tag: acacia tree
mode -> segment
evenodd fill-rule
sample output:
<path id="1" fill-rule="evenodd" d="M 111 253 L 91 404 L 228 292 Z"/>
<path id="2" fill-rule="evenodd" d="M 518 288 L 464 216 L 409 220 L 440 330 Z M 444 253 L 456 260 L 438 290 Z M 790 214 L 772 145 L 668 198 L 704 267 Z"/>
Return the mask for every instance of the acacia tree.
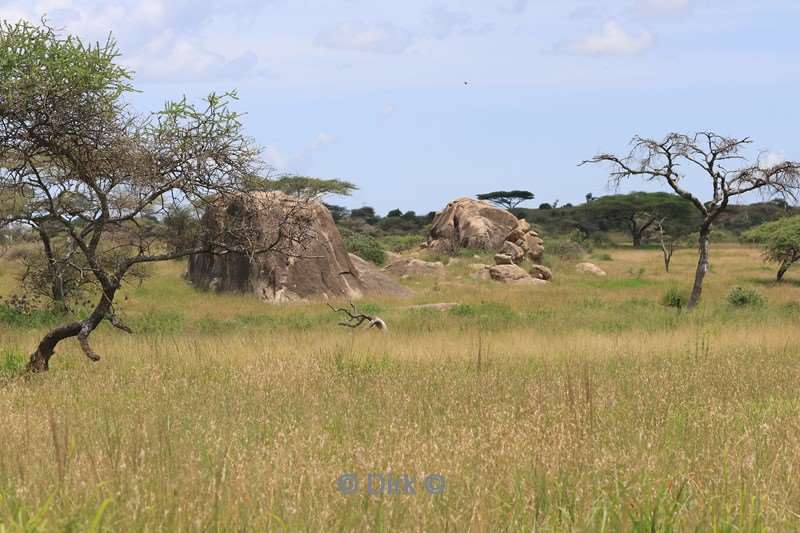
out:
<path id="1" fill-rule="evenodd" d="M 748 231 L 742 236 L 746 239 L 761 244 L 764 248 L 763 256 L 766 261 L 778 263 L 779 267 L 776 276 L 776 282 L 782 281 L 785 274 L 792 265 L 800 260 L 800 216 L 793 216 L 766 223 Z"/>
<path id="2" fill-rule="evenodd" d="M 63 38 L 44 23 L 37 26 L 24 22 L 0 25 L 0 197 L 18 199 L 8 211 L 5 223 L 56 226 L 66 239 L 58 254 L 58 262 L 94 284 L 95 301 L 90 311 L 48 331 L 31 355 L 28 367 L 31 371 L 46 371 L 59 342 L 76 336 L 85 355 L 94 362 L 100 359 L 89 344 L 89 335 L 104 321 L 130 333 L 114 311 L 114 300 L 123 283 L 144 265 L 203 253 L 288 253 L 305 243 L 305 216 L 301 209 L 290 210 L 276 225 L 275 238 L 265 243 L 254 240 L 257 230 L 245 221 L 200 241 L 189 239 L 165 239 L 145 221 L 186 207 L 201 212 L 208 206 L 240 197 L 247 189 L 249 177 L 260 173 L 259 151 L 243 132 L 239 115 L 229 108 L 235 94 L 211 95 L 198 107 L 184 100 L 168 103 L 162 111 L 144 116 L 131 113 L 123 97 L 132 90 L 130 73 L 115 62 L 119 54 L 112 38 L 104 44 L 88 45 L 73 36 Z"/>
<path id="3" fill-rule="evenodd" d="M 518 207 L 522 203 L 534 199 L 534 194 L 529 191 L 519 190 L 515 190 L 511 191 L 495 191 L 476 195 L 479 200 L 486 200 L 505 208 L 510 209 Z"/>
<path id="4" fill-rule="evenodd" d="M 668 193 L 631 192 L 633 193 L 605 196 L 594 199 L 587 207 L 595 219 L 601 220 L 605 223 L 621 227 L 628 232 L 632 239 L 632 245 L 637 248 L 641 247 L 645 238 L 652 230 L 656 229 L 656 223 L 660 220 L 668 219 L 676 221 L 690 219 L 694 213 L 690 204 L 685 200 Z"/>
<path id="5" fill-rule="evenodd" d="M 700 132 L 692 135 L 671 133 L 662 140 L 634 137 L 631 151 L 625 156 L 602 154 L 582 163 L 608 163 L 612 164 L 611 181 L 616 186 L 628 178 L 638 176 L 650 181 L 658 181 L 668 186 L 673 192 L 691 203 L 702 217 L 698 227 L 698 262 L 692 291 L 688 304 L 689 309 L 695 307 L 700 300 L 704 278 L 709 269 L 709 242 L 714 222 L 736 197 L 757 191 L 766 194 L 793 197 L 800 187 L 800 162 L 786 161 L 766 164 L 762 161 L 748 161 L 744 154 L 745 149 L 753 142 L 748 138 L 729 138 L 710 132 Z M 711 200 L 704 202 L 685 186 L 689 169 L 696 170 L 711 186 Z"/>
<path id="6" fill-rule="evenodd" d="M 297 196 L 308 198 L 318 198 L 330 195 L 341 196 L 350 196 L 358 187 L 354 184 L 347 181 L 335 179 L 323 179 L 306 176 L 296 175 L 289 175 L 270 180 L 258 180 L 261 182 L 258 187 L 269 191 L 278 191 Z"/>

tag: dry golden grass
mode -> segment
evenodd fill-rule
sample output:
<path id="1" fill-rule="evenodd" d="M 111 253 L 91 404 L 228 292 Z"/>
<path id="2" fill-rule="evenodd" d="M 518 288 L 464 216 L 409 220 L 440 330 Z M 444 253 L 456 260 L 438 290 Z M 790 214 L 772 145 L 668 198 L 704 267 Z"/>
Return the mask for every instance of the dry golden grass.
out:
<path id="1" fill-rule="evenodd" d="M 794 530 L 800 519 L 800 398 L 796 390 L 800 374 L 799 288 L 792 280 L 775 287 L 755 248 L 716 246 L 703 306 L 692 314 L 662 307 L 659 299 L 670 286 L 689 287 L 694 263 L 689 249 L 676 255 L 672 274 L 664 275 L 658 251 L 608 250 L 613 261 L 595 261 L 610 273 L 607 280 L 576 275 L 571 264 L 554 264 L 557 280 L 549 287 L 513 288 L 470 280 L 467 258 L 452 263 L 446 281 L 411 280 L 419 295 L 411 302 L 367 302 L 391 324 L 389 335 L 343 330 L 322 304 L 270 307 L 250 298 L 195 293 L 180 280 L 181 264 L 162 265 L 142 287 L 127 289 L 121 310 L 140 333 L 131 337 L 104 328 L 93 339 L 104 360 L 91 365 L 70 342 L 60 348 L 50 373 L 29 379 L 0 376 L 0 530 L 134 531 L 259 530 L 575 531 Z M 447 478 L 445 494 L 429 495 L 418 485 L 416 495 L 339 494 L 334 481 L 345 472 L 410 474 L 418 479 L 435 472 Z M 0 353 L 8 358 L 29 351 L 43 330 L 0 324 Z M 762 307 L 735 308 L 724 300 L 729 289 L 734 285 L 757 287 L 768 302 Z M 405 305 L 439 301 L 465 304 L 448 312 L 412 312 Z M 8 266 L 1 265 L 3 293 L 12 289 Z"/>

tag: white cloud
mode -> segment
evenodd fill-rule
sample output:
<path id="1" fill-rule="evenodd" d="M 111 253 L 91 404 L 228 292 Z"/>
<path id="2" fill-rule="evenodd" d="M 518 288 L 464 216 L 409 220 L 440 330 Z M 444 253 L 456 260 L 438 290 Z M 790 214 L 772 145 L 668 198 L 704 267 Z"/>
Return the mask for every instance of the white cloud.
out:
<path id="1" fill-rule="evenodd" d="M 453 11 L 442 5 L 436 5 L 428 11 L 424 35 L 438 39 L 446 39 L 455 34 L 463 36 L 478 36 L 487 34 L 495 29 L 494 23 L 490 22 L 485 22 L 480 25 L 474 25 L 472 16 L 465 12 L 457 11 Z"/>
<path id="2" fill-rule="evenodd" d="M 642 14 L 649 15 L 679 14 L 688 12 L 691 7 L 691 0 L 637 0 L 633 9 Z"/>
<path id="3" fill-rule="evenodd" d="M 328 133 L 322 132 L 315 137 L 301 150 L 295 154 L 287 155 L 274 146 L 270 146 L 265 149 L 263 154 L 268 164 L 280 172 L 293 172 L 298 173 L 307 172 L 313 162 L 314 154 L 322 149 L 336 140 L 334 136 Z"/>
<path id="4" fill-rule="evenodd" d="M 508 7 L 501 8 L 501 10 L 514 14 L 521 14 L 525 12 L 529 4 L 529 0 L 513 0 Z"/>
<path id="5" fill-rule="evenodd" d="M 607 21 L 599 31 L 591 33 L 578 40 L 562 43 L 556 49 L 582 55 L 633 55 L 643 52 L 653 44 L 653 37 L 648 31 L 641 31 L 635 34 L 627 31 L 616 21 Z"/>
<path id="6" fill-rule="evenodd" d="M 582 5 L 575 8 L 570 12 L 569 17 L 572 20 L 586 20 L 603 18 L 603 12 L 599 6 L 595 5 L 590 5 Z"/>
<path id="7" fill-rule="evenodd" d="M 413 36 L 411 32 L 388 23 L 371 23 L 356 21 L 342 23 L 330 29 L 320 32 L 315 39 L 315 44 L 326 48 L 389 54 L 398 54 L 407 50 L 413 43 Z"/>
<path id="8" fill-rule="evenodd" d="M 330 134 L 324 132 L 319 134 L 318 134 L 309 146 L 310 151 L 315 151 L 331 143 L 335 140 L 335 137 Z"/>
<path id="9" fill-rule="evenodd" d="M 122 62 L 129 68 L 135 71 L 137 81 L 156 82 L 227 80 L 236 80 L 256 74 L 255 70 L 258 64 L 258 56 L 249 49 L 230 58 L 217 52 L 209 50 L 201 39 L 176 34 L 170 31 L 163 31 L 147 42 L 132 55 L 123 57 Z"/>
<path id="10" fill-rule="evenodd" d="M 200 9 L 190 0 L 141 0 L 134 2 L 123 0 L 107 2 L 80 2 L 72 0 L 40 0 L 32 2 L 11 1 L 7 2 L 0 1 L 0 17 L 13 21 L 25 19 L 37 24 L 44 14 L 52 26 L 63 29 L 63 33 L 74 34 L 88 41 L 104 40 L 111 31 L 123 53 L 120 62 L 136 71 L 137 80 L 153 82 L 185 80 L 237 79 L 256 74 L 257 56 L 253 51 L 227 42 L 223 48 L 207 46 L 208 40 L 203 34 L 210 20 L 227 17 L 238 20 L 245 15 L 252 17 L 262 3 L 255 0 L 211 1 Z"/>
<path id="11" fill-rule="evenodd" d="M 275 146 L 269 146 L 264 149 L 263 156 L 266 162 L 272 167 L 282 170 L 289 168 L 289 158 L 284 154 Z"/>
<path id="12" fill-rule="evenodd" d="M 427 22 L 430 34 L 437 39 L 443 39 L 449 37 L 453 32 L 468 29 L 472 19 L 470 15 L 464 12 L 452 11 L 445 6 L 437 5 L 429 10 Z"/>

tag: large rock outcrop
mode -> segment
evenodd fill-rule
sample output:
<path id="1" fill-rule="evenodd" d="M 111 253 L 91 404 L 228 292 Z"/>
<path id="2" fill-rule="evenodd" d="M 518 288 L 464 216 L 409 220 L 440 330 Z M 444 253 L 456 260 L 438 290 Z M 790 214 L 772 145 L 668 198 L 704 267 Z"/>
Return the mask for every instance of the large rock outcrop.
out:
<path id="1" fill-rule="evenodd" d="M 229 292 L 254 293 L 266 301 L 281 302 L 314 299 L 333 299 L 338 298 L 357 299 L 366 295 L 405 295 L 407 290 L 390 278 L 354 259 L 348 254 L 330 213 L 320 202 L 303 200 L 278 192 L 258 192 L 240 196 L 226 205 L 212 206 L 202 220 L 207 233 L 205 238 L 225 239 L 232 234 L 238 234 L 243 227 L 247 227 L 247 238 L 257 246 L 275 242 L 280 223 L 290 217 L 298 227 L 302 226 L 307 242 L 305 248 L 293 250 L 291 254 L 273 253 L 258 254 L 251 258 L 243 254 L 233 253 L 222 255 L 199 254 L 190 258 L 187 277 L 197 288 Z"/>
<path id="2" fill-rule="evenodd" d="M 510 212 L 486 202 L 468 198 L 460 198 L 450 203 L 435 217 L 428 239 L 428 247 L 441 252 L 452 253 L 460 248 L 481 249 L 511 255 L 513 263 L 517 264 L 527 257 L 533 261 L 538 261 L 544 253 L 543 241 L 525 220 L 518 219 Z"/>

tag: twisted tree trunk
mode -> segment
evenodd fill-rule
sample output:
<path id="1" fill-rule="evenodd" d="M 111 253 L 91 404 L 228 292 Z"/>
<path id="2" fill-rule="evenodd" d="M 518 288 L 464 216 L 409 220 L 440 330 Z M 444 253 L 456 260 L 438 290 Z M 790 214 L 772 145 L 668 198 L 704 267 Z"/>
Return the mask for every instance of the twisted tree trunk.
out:
<path id="1" fill-rule="evenodd" d="M 101 359 L 91 347 L 88 340 L 89 336 L 103 320 L 107 319 L 115 326 L 130 333 L 129 329 L 117 321 L 112 312 L 113 297 L 119 285 L 103 280 L 101 286 L 103 291 L 99 301 L 92 313 L 85 319 L 58 326 L 46 334 L 39 343 L 36 350 L 31 354 L 29 362 L 26 368 L 30 372 L 43 372 L 49 370 L 49 361 L 55 353 L 55 348 L 61 341 L 74 337 L 78 338 L 82 351 L 91 360 L 95 362 Z"/>
<path id="2" fill-rule="evenodd" d="M 63 270 L 56 259 L 52 244 L 52 239 L 45 229 L 39 226 L 38 231 L 42 244 L 47 264 L 48 280 L 50 284 L 50 289 L 51 297 L 56 307 L 61 311 L 66 310 L 66 297 L 63 279 Z"/>
<path id="3" fill-rule="evenodd" d="M 785 261 L 783 262 L 782 262 L 777 273 L 776 279 L 777 283 L 782 281 L 785 274 L 788 270 L 792 263 Z"/>
<path id="4" fill-rule="evenodd" d="M 711 229 L 710 224 L 705 224 L 701 227 L 698 241 L 699 253 L 698 263 L 697 267 L 692 292 L 687 307 L 690 309 L 695 307 L 699 302 L 702 292 L 702 287 L 705 276 L 709 269 L 709 241 Z"/>

